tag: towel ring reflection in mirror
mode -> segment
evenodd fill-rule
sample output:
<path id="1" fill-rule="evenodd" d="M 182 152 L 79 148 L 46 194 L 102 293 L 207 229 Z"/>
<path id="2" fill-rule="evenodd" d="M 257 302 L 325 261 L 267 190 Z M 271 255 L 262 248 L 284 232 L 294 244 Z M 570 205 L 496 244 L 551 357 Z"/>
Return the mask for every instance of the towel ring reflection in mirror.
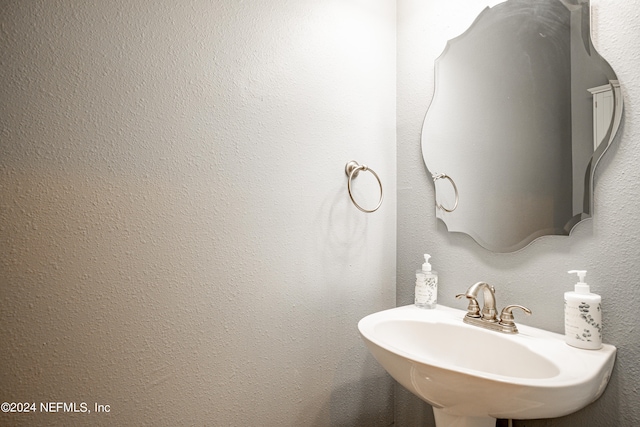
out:
<path id="1" fill-rule="evenodd" d="M 367 213 L 372 213 L 378 210 L 382 203 L 383 199 L 383 189 L 381 181 L 378 175 L 371 169 L 365 165 L 360 165 L 354 160 L 348 162 L 345 166 L 345 172 L 348 177 L 348 190 L 349 196 L 354 205 L 361 211 Z M 358 204 L 355 200 L 353 196 L 351 188 L 352 186 L 352 179 L 358 176 L 360 171 L 368 171 L 373 174 L 377 181 L 379 185 L 380 191 L 380 196 L 379 201 L 376 207 L 370 210 L 365 209 Z"/>
<path id="2" fill-rule="evenodd" d="M 432 175 L 432 180 L 433 178 L 434 183 L 440 179 L 446 179 L 452 184 L 454 191 L 455 195 L 455 199 L 454 206 L 450 209 L 445 207 L 437 201 L 437 196 L 436 199 L 436 206 L 437 208 L 450 213 L 454 211 L 457 208 L 459 200 L 459 195 L 457 187 L 455 183 L 451 177 L 444 173 L 437 173 Z"/>

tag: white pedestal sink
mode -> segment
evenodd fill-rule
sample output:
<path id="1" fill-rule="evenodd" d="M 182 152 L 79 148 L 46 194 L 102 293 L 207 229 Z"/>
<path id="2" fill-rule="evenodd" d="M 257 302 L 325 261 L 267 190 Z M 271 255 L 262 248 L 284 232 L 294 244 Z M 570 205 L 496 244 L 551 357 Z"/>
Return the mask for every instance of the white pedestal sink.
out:
<path id="1" fill-rule="evenodd" d="M 497 418 L 522 419 L 555 418 L 578 411 L 597 399 L 603 392 L 608 382 L 615 360 L 616 347 L 605 344 L 601 350 L 583 350 L 566 345 L 562 335 L 518 324 L 519 334 L 504 334 L 463 323 L 464 311 L 438 305 L 436 309 L 426 310 L 411 305 L 383 311 L 366 316 L 358 324 L 359 331 L 369 349 L 377 360 L 393 378 L 410 391 L 433 406 L 437 427 L 494 427 Z"/>

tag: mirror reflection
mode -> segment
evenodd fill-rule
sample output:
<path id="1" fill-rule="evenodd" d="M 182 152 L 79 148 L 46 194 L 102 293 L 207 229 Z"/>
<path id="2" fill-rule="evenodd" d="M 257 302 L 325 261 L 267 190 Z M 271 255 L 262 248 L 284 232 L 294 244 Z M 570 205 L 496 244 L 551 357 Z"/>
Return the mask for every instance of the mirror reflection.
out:
<path id="1" fill-rule="evenodd" d="M 465 33 L 449 42 L 435 65 L 435 93 L 424 122 L 422 134 L 422 150 L 425 163 L 435 182 L 437 214 L 450 231 L 467 233 L 485 248 L 498 252 L 517 251 L 542 235 L 567 235 L 578 222 L 592 215 L 593 170 L 612 140 L 619 125 L 622 111 L 622 101 L 616 76 L 609 64 L 595 51 L 590 36 L 589 2 L 580 0 L 509 0 L 490 8 L 486 8 Z M 451 179 L 439 179 L 443 174 Z"/>

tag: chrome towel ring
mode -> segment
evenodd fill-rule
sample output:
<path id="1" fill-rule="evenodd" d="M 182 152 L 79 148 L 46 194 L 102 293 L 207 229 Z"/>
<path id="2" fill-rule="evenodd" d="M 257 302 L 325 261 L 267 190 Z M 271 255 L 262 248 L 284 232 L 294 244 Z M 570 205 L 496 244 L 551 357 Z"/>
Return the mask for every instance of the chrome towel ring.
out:
<path id="1" fill-rule="evenodd" d="M 367 213 L 372 213 L 379 209 L 382 203 L 383 199 L 383 189 L 381 181 L 378 175 L 371 169 L 365 165 L 360 165 L 355 161 L 352 160 L 347 163 L 345 167 L 345 172 L 348 177 L 348 192 L 352 202 L 360 211 Z M 378 182 L 380 189 L 380 198 L 378 203 L 376 207 L 370 210 L 362 208 L 355 200 L 352 194 L 351 188 L 352 184 L 352 179 L 358 176 L 360 171 L 368 171 L 372 173 Z"/>
<path id="2" fill-rule="evenodd" d="M 437 173 L 432 175 L 432 180 L 433 178 L 434 183 L 440 179 L 446 179 L 452 184 L 455 194 L 455 202 L 453 208 L 449 209 L 445 207 L 438 202 L 436 197 L 436 207 L 446 212 L 453 212 L 457 208 L 459 200 L 459 195 L 457 187 L 455 183 L 451 177 L 444 173 Z"/>

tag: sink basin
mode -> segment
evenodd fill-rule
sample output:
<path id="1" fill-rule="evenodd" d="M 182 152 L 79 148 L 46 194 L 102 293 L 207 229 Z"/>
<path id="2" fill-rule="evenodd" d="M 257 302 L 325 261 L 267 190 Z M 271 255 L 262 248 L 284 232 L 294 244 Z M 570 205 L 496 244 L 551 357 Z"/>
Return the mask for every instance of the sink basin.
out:
<path id="1" fill-rule="evenodd" d="M 365 317 L 358 324 L 359 331 L 371 353 L 393 378 L 410 391 L 433 406 L 437 426 L 495 426 L 496 418 L 517 419 L 532 419 L 560 417 L 578 411 L 597 399 L 606 388 L 615 360 L 616 347 L 604 344 L 601 350 L 585 350 L 572 347 L 566 344 L 562 335 L 523 325 L 518 325 L 519 334 L 506 334 L 463 323 L 464 311 L 438 305 L 436 309 L 426 310 L 411 305 L 378 312 Z"/>

